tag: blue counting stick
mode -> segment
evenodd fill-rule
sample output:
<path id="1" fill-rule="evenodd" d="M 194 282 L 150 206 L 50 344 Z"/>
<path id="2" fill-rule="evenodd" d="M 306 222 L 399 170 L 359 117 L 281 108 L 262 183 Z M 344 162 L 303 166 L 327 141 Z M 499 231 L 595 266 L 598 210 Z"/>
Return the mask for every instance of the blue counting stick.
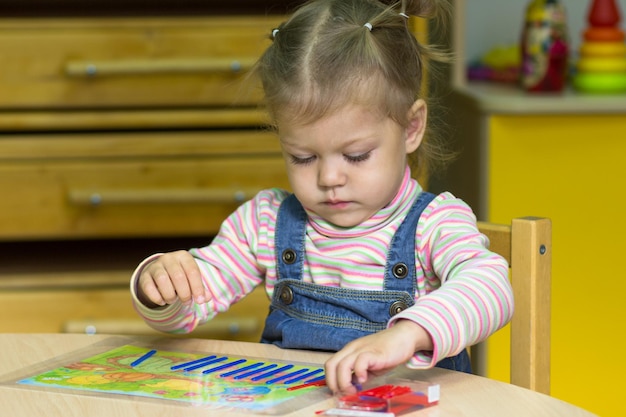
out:
<path id="1" fill-rule="evenodd" d="M 131 363 L 130 366 L 133 367 L 137 366 L 154 355 L 157 351 L 153 349 L 149 351 Z"/>
<path id="2" fill-rule="evenodd" d="M 205 362 L 212 359 L 216 358 L 216 355 L 212 355 L 206 357 L 195 360 L 188 362 L 181 363 L 173 366 L 169 369 L 174 370 L 183 369 L 189 366 L 192 366 L 196 364 Z"/>
<path id="3" fill-rule="evenodd" d="M 246 359 L 240 359 L 222 365 L 207 369 L 202 372 L 203 374 L 207 374 L 218 371 L 224 369 L 246 362 Z"/>
<path id="4" fill-rule="evenodd" d="M 261 368 L 250 371 L 243 374 L 238 375 L 233 378 L 237 380 L 242 379 L 243 379 L 249 376 L 257 374 L 261 372 L 268 371 L 266 370 L 272 369 L 278 366 L 277 364 L 271 364 Z"/>
<path id="5" fill-rule="evenodd" d="M 317 382 L 325 379 L 325 375 L 324 375 L 304 381 L 305 385 L 306 384 Z"/>
<path id="6" fill-rule="evenodd" d="M 295 377 L 296 376 L 306 372 L 310 369 L 304 368 L 299 370 L 283 375 L 266 381 L 266 384 L 271 384 L 284 380 Z"/>
<path id="7" fill-rule="evenodd" d="M 242 372 L 244 372 L 258 367 L 264 365 L 264 363 L 262 362 L 258 362 L 241 368 L 224 373 L 218 376 L 223 378 L 232 376 Z"/>
<path id="8" fill-rule="evenodd" d="M 218 363 L 224 361 L 228 359 L 229 358 L 225 356 L 223 357 L 217 358 L 206 361 L 189 367 L 183 368 L 184 371 L 187 372 L 202 368 L 214 363 Z"/>
<path id="9" fill-rule="evenodd" d="M 268 372 L 256 376 L 250 379 L 253 381 L 258 381 L 262 379 L 264 379 L 277 374 L 283 371 L 293 368 L 295 366 L 290 364 L 291 365 L 286 365 Z"/>
<path id="10" fill-rule="evenodd" d="M 286 381 L 285 380 L 285 384 L 291 384 L 307 378 L 317 374 L 323 371 L 323 369 L 317 369 L 309 372 L 305 374 L 299 376 L 295 378 L 290 379 Z"/>

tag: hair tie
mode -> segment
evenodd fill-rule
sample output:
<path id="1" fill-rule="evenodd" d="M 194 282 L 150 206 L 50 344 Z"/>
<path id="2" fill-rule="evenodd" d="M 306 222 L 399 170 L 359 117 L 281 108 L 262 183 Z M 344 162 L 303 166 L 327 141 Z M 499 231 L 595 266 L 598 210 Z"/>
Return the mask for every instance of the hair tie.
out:
<path id="1" fill-rule="evenodd" d="M 275 38 L 277 34 L 279 31 L 279 29 L 277 28 L 275 29 L 273 29 L 272 32 L 272 38 Z"/>
<path id="2" fill-rule="evenodd" d="M 366 27 L 371 33 L 373 27 L 371 23 L 367 22 L 362 26 Z"/>
<path id="3" fill-rule="evenodd" d="M 404 19 L 409 19 L 409 15 L 403 12 L 400 12 L 399 14 L 400 16 L 406 18 Z"/>

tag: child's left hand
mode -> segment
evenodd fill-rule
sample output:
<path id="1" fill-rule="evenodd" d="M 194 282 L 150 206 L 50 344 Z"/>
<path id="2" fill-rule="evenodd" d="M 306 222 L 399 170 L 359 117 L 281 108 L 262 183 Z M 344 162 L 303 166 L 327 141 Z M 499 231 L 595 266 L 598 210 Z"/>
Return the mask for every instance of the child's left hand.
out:
<path id="1" fill-rule="evenodd" d="M 325 365 L 326 383 L 330 390 L 334 392 L 349 393 L 355 392 L 355 384 L 362 384 L 366 382 L 369 374 L 380 375 L 408 361 L 418 350 L 433 350 L 432 340 L 427 331 L 414 322 L 407 320 L 399 320 L 391 327 L 382 331 L 352 341 L 328 360 Z"/>

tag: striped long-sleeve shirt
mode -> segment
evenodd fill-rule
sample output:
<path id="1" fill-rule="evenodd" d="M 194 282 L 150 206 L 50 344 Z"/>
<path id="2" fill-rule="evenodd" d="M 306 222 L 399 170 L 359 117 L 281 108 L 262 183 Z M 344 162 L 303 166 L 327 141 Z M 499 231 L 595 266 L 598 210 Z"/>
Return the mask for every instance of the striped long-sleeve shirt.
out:
<path id="1" fill-rule="evenodd" d="M 433 352 L 417 352 L 408 365 L 417 368 L 430 367 L 443 358 L 459 353 L 466 347 L 484 339 L 507 323 L 513 314 L 513 298 L 508 276 L 508 266 L 504 259 L 488 250 L 488 239 L 478 231 L 474 214 L 464 202 L 449 193 L 441 193 L 422 212 L 416 231 L 415 248 L 417 281 L 414 305 L 393 317 L 388 326 L 399 319 L 412 320 L 426 329 L 433 339 Z M 177 302 L 164 308 L 150 309 L 140 303 L 135 295 L 136 281 L 143 266 L 152 260 L 154 256 L 141 263 L 133 275 L 131 286 L 135 308 L 149 325 L 164 332 L 186 333 L 224 311 L 251 292 L 258 285 L 264 285 L 268 296 L 272 296 L 277 277 L 274 247 L 274 234 L 277 214 L 281 203 L 289 194 L 283 190 L 272 189 L 263 191 L 237 209 L 223 224 L 218 234 L 208 246 L 190 250 L 203 274 L 204 283 L 213 299 L 204 304 L 187 306 Z M 387 251 L 392 238 L 416 197 L 423 190 L 407 171 L 401 188 L 391 203 L 362 224 L 352 228 L 338 228 L 310 212 L 306 230 L 303 280 L 321 285 L 370 290 L 382 290 Z"/>

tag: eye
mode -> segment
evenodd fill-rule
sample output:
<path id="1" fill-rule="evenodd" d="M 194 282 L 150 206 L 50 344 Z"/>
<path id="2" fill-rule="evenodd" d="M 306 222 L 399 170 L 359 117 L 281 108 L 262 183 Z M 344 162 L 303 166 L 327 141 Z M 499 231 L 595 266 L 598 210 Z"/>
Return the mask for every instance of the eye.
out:
<path id="1" fill-rule="evenodd" d="M 365 161 L 370 158 L 371 154 L 371 152 L 365 152 L 365 153 L 354 155 L 344 155 L 344 158 L 349 162 L 353 163 L 357 163 Z"/>
<path id="2" fill-rule="evenodd" d="M 302 157 L 298 157 L 294 155 L 290 155 L 290 159 L 292 164 L 297 165 L 306 165 L 311 163 L 315 160 L 315 156 Z"/>

